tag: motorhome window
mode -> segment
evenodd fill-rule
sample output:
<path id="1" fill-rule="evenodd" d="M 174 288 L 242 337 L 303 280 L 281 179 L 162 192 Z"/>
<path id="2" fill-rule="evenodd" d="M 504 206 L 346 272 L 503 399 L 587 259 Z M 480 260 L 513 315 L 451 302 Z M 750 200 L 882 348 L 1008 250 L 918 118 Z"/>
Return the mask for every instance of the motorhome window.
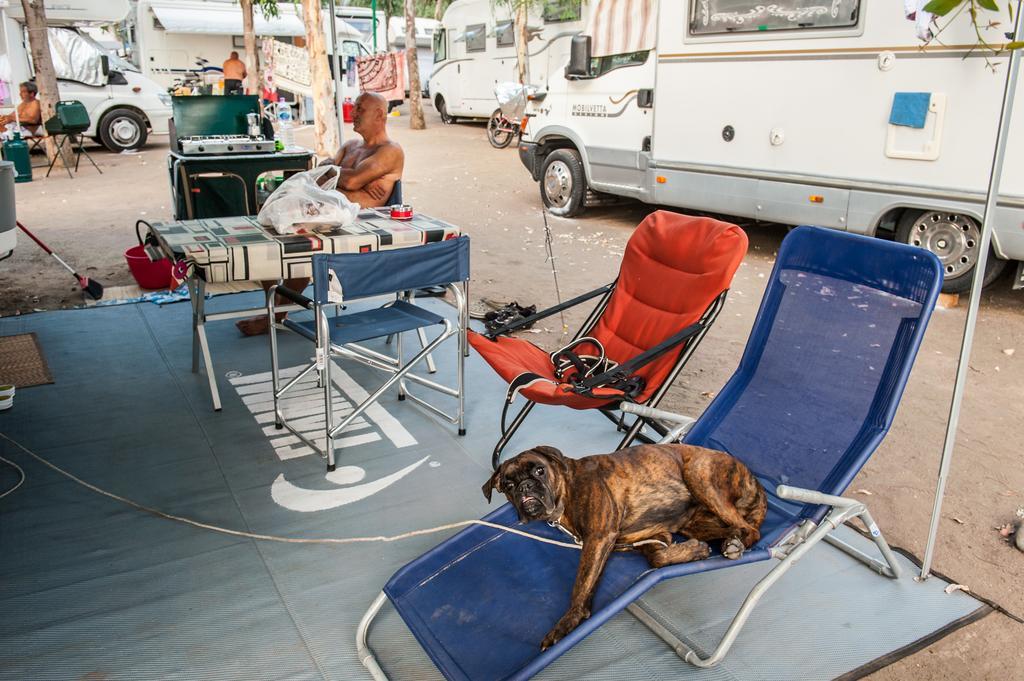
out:
<path id="1" fill-rule="evenodd" d="M 691 14 L 689 31 L 691 35 L 700 35 L 808 29 L 837 28 L 857 26 L 860 0 L 787 0 L 770 4 L 752 0 L 697 0 L 691 4 Z"/>
<path id="2" fill-rule="evenodd" d="M 649 51 L 644 51 L 599 57 L 591 59 L 591 76 L 596 78 L 610 71 L 623 67 L 643 65 L 646 62 L 649 54 Z"/>
<path id="3" fill-rule="evenodd" d="M 362 45 L 355 41 L 349 40 L 342 41 L 342 54 L 347 57 L 349 56 L 358 58 L 360 57 L 369 56 L 369 52 Z"/>
<path id="4" fill-rule="evenodd" d="M 581 0 L 548 0 L 544 2 L 543 13 L 543 20 L 547 23 L 555 23 L 560 22 L 575 21 L 581 19 Z"/>
<path id="5" fill-rule="evenodd" d="M 244 36 L 238 35 L 233 35 L 232 38 L 232 45 L 234 48 L 238 48 L 245 49 Z"/>
<path id="6" fill-rule="evenodd" d="M 495 28 L 495 31 L 497 46 L 501 47 L 506 46 L 514 46 L 515 42 L 514 35 L 514 27 L 513 22 L 509 21 L 498 23 Z"/>
<path id="7" fill-rule="evenodd" d="M 486 24 L 475 24 L 466 27 L 464 36 L 466 44 L 466 51 L 471 52 L 486 51 Z"/>
<path id="8" fill-rule="evenodd" d="M 445 29 L 440 29 L 433 35 L 433 59 L 435 63 L 443 61 L 447 58 L 447 54 L 446 33 Z"/>

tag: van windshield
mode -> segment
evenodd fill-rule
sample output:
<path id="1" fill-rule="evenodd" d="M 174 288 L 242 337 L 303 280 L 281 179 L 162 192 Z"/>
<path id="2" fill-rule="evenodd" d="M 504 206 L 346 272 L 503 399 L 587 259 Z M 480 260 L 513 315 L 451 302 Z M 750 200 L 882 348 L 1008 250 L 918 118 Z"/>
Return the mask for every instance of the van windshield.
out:
<path id="1" fill-rule="evenodd" d="M 129 71 L 141 73 L 140 69 L 130 62 L 107 49 L 86 33 L 77 33 L 82 40 L 90 45 L 98 52 L 107 56 L 109 61 L 110 69 L 122 72 Z"/>

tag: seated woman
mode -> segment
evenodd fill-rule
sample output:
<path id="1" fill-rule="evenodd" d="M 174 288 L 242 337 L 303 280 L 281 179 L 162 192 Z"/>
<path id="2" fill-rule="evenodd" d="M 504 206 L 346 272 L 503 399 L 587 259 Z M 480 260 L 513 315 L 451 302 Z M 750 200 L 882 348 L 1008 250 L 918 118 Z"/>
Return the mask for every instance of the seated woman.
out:
<path id="1" fill-rule="evenodd" d="M 353 128 L 363 139 L 353 139 L 344 144 L 331 161 L 338 173 L 337 189 L 348 198 L 362 207 L 377 207 L 385 205 L 397 181 L 401 179 L 404 166 L 404 153 L 400 145 L 389 138 L 386 131 L 387 113 L 387 101 L 380 95 L 373 93 L 363 93 L 356 100 L 353 112 Z M 268 323 L 266 315 L 238 321 L 236 325 L 246 337 L 268 333 Z M 285 280 L 285 287 L 295 291 L 302 291 L 309 283 L 308 278 Z M 260 283 L 266 291 L 275 281 L 264 281 Z M 281 322 L 286 314 L 280 312 L 277 321 Z M 278 296 L 278 303 L 284 305 L 288 302 Z"/>
<path id="2" fill-rule="evenodd" d="M 38 89 L 35 83 L 27 81 L 19 84 L 19 93 L 21 101 L 18 105 L 15 112 L 6 115 L 0 116 L 0 128 L 9 124 L 20 122 L 21 126 L 30 134 L 34 136 L 39 133 L 42 122 L 42 115 L 40 103 L 37 98 Z"/>

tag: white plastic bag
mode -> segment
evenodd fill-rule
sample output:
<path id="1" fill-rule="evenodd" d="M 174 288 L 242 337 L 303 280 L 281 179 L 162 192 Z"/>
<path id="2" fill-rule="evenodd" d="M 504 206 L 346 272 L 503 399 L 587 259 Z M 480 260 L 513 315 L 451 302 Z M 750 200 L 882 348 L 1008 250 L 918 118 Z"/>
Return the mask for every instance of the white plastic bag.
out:
<path id="1" fill-rule="evenodd" d="M 337 167 L 325 165 L 292 176 L 279 186 L 266 201 L 256 218 L 262 226 L 274 229 L 279 234 L 293 234 L 301 227 L 324 225 L 337 225 L 346 226 L 353 223 L 360 210 L 359 204 L 353 202 L 336 189 L 338 178 Z"/>

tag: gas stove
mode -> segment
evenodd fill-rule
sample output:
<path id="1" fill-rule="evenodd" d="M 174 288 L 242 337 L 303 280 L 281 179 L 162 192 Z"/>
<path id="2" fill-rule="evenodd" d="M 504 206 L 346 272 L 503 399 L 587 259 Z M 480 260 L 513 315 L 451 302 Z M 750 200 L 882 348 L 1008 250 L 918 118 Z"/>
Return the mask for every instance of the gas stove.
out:
<path id="1" fill-rule="evenodd" d="M 245 135 L 202 135 L 181 138 L 179 141 L 182 154 L 191 155 L 225 155 L 255 153 L 269 153 L 275 151 L 275 142 L 261 137 L 252 137 Z"/>

